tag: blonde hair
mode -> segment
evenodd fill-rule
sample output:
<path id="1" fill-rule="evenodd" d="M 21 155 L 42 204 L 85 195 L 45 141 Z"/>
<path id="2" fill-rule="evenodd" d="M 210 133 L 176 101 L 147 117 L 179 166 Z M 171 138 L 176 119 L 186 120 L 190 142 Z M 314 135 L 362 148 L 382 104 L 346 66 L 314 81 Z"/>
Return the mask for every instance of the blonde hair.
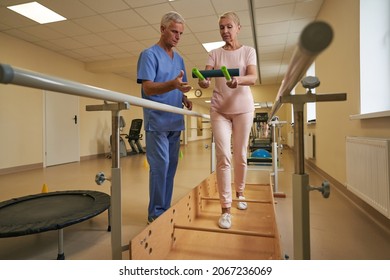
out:
<path id="1" fill-rule="evenodd" d="M 183 17 L 178 13 L 174 11 L 170 11 L 164 15 L 163 16 L 161 20 L 161 26 L 168 27 L 171 22 L 180 23 L 184 24 L 185 21 Z"/>
<path id="2" fill-rule="evenodd" d="M 226 18 L 230 19 L 238 26 L 240 26 L 240 20 L 236 13 L 235 13 L 231 11 L 227 12 L 226 12 L 219 17 L 219 19 Z"/>

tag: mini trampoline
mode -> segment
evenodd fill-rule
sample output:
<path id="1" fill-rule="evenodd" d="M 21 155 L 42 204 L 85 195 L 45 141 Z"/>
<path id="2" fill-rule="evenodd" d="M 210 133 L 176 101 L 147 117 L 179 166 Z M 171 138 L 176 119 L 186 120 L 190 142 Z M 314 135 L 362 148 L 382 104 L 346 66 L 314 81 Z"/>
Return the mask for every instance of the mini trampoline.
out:
<path id="1" fill-rule="evenodd" d="M 108 209 L 110 205 L 110 195 L 97 191 L 81 190 L 71 191 L 63 191 L 43 193 L 16 198 L 11 199 L 0 203 L 0 238 L 14 237 L 39 233 L 52 230 L 58 230 L 58 254 L 57 259 L 65 259 L 63 248 L 63 228 L 86 220 L 98 215 Z M 107 229 L 110 230 L 110 225 Z"/>

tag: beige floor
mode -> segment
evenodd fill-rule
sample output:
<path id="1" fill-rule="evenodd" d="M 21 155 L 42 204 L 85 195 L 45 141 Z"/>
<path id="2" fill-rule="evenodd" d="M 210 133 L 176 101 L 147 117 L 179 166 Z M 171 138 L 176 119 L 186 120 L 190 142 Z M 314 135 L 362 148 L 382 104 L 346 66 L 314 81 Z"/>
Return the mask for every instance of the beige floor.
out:
<path id="1" fill-rule="evenodd" d="M 310 196 L 311 238 L 311 259 L 317 260 L 362 259 L 390 259 L 390 232 L 379 226 L 347 199 L 336 188 L 331 188 L 331 196 L 325 200 L 319 192 L 312 192 Z M 111 159 L 102 158 L 41 169 L 0 176 L 0 201 L 41 192 L 43 184 L 47 184 L 49 191 L 70 190 L 97 190 L 110 193 L 110 185 L 108 181 L 99 187 L 94 181 L 96 173 L 102 171 L 109 175 L 111 167 Z M 148 172 L 143 154 L 121 158 L 122 178 L 122 244 L 126 244 L 146 226 L 146 215 L 148 199 Z M 106 260 L 111 259 L 110 233 L 106 231 L 107 225 L 107 211 L 96 217 L 64 229 L 64 249 L 66 260 Z M 210 149 L 205 147 L 210 144 L 208 140 L 194 142 L 182 147 L 183 157 L 180 161 L 176 177 L 173 204 L 210 174 Z M 57 259 L 57 231 L 50 231 L 32 235 L 0 239 L 0 259 L 18 260 L 38 259 L 40 260 Z M 279 182 L 278 191 L 286 194 L 286 198 L 277 198 L 276 211 L 283 253 L 293 260 L 291 178 L 293 171 L 292 154 L 290 150 L 284 150 L 280 164 L 283 170 L 279 172 Z M 257 168 L 249 167 L 247 183 L 256 183 L 259 172 Z M 311 185 L 320 185 L 323 179 L 308 170 Z M 128 258 L 128 251 L 123 253 L 123 259 Z"/>

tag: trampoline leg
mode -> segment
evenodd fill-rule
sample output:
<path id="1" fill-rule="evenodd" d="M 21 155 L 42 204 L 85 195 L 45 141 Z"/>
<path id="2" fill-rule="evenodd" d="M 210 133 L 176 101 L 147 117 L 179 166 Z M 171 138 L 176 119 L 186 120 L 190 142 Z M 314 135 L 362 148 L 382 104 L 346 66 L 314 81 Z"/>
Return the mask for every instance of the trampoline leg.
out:
<path id="1" fill-rule="evenodd" d="M 111 232 L 111 205 L 108 209 L 108 226 L 107 231 L 110 232 Z"/>
<path id="2" fill-rule="evenodd" d="M 57 260 L 65 260 L 65 258 L 63 246 L 63 229 L 59 229 L 58 232 L 58 253 Z"/>

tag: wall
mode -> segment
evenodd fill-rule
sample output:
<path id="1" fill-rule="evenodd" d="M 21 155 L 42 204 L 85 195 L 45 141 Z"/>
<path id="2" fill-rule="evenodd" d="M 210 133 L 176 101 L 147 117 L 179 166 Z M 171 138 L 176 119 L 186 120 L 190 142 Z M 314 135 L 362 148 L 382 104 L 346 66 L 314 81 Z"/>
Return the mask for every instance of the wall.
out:
<path id="1" fill-rule="evenodd" d="M 0 142 L 0 174 L 14 171 L 19 167 L 24 170 L 30 166 L 34 168 L 42 166 L 44 159 L 44 91 L 20 86 L 0 84 L 0 129 L 1 133 Z M 109 74 L 93 73 L 86 70 L 83 63 L 79 62 L 10 36 L 0 33 L 0 63 L 9 64 L 18 68 L 22 68 L 94 86 L 140 97 L 140 86 L 133 81 L 114 75 Z M 86 157 L 100 154 L 109 153 L 109 140 L 111 133 L 111 112 L 89 112 L 85 110 L 86 105 L 100 104 L 104 101 L 80 97 L 79 121 L 80 125 L 80 157 Z M 131 106 L 129 110 L 122 110 L 121 114 L 127 123 L 122 133 L 127 134 L 132 120 L 136 118 L 143 118 L 142 107 Z M 211 132 L 206 130 L 202 137 L 190 134 L 187 141 L 210 138 Z M 196 105 L 192 110 L 208 114 L 208 108 Z M 187 127 L 197 118 L 186 117 Z M 144 139 L 140 141 L 145 145 Z M 204 128 L 209 127 L 207 123 Z"/>
<path id="2" fill-rule="evenodd" d="M 41 90 L 9 85 L 0 84 L 0 129 L 1 133 L 0 152 L 0 170 L 10 169 L 21 166 L 42 165 L 44 158 L 43 136 L 44 128 L 44 92 Z M 4 34 L 0 34 L 0 63 L 10 64 L 19 68 L 23 68 L 95 86 L 140 97 L 140 88 L 135 82 L 115 75 L 88 72 L 82 63 Z M 85 112 L 85 105 L 102 104 L 103 101 L 80 97 L 80 157 L 86 157 L 109 152 L 109 139 L 111 132 L 111 112 Z M 210 125 L 203 122 L 203 136 L 197 136 L 195 129 L 190 129 L 197 126 L 197 118 L 186 116 L 187 141 L 195 141 L 201 139 L 207 139 L 211 137 Z M 255 101 L 274 101 L 280 85 L 262 86 L 251 87 Z M 130 109 L 121 113 L 125 118 L 127 126 L 123 132 L 127 134 L 132 118 L 143 118 L 142 109 L 133 105 Z M 277 114 L 281 120 L 287 120 L 288 116 L 288 106 L 283 106 Z M 195 104 L 193 111 L 209 114 L 209 108 Z M 282 130 L 283 138 L 285 142 L 289 125 L 285 125 Z M 271 110 L 257 109 L 257 113 Z"/>
<path id="3" fill-rule="evenodd" d="M 0 129 L 1 133 L 0 150 L 0 170 L 9 168 L 39 164 L 43 164 L 44 94 L 42 90 L 10 85 L 0 84 Z M 6 64 L 71 80 L 132 95 L 139 96 L 140 92 L 139 86 L 133 82 L 115 75 L 95 74 L 84 70 L 84 64 L 36 46 L 0 33 L 0 62 Z M 85 106 L 92 104 L 102 104 L 104 101 L 85 98 L 80 98 L 80 157 L 104 153 L 109 150 L 109 137 L 111 133 L 111 114 L 107 112 L 85 112 Z M 132 118 L 143 118 L 142 109 L 138 107 L 132 107 L 127 111 L 121 112 L 129 126 Z"/>
<path id="4" fill-rule="evenodd" d="M 317 19 L 327 21 L 334 29 L 334 38 L 329 48 L 316 58 L 316 74 L 322 83 L 317 89 L 317 94 L 324 93 L 347 93 L 347 101 L 317 103 L 317 122 L 306 129 L 313 131 L 316 136 L 316 157 L 315 164 L 342 184 L 346 183 L 346 149 L 345 140 L 346 136 L 360 136 L 390 138 L 390 117 L 386 117 L 363 120 L 351 120 L 350 115 L 359 114 L 360 95 L 359 80 L 359 1 L 353 0 L 325 0 Z"/>

